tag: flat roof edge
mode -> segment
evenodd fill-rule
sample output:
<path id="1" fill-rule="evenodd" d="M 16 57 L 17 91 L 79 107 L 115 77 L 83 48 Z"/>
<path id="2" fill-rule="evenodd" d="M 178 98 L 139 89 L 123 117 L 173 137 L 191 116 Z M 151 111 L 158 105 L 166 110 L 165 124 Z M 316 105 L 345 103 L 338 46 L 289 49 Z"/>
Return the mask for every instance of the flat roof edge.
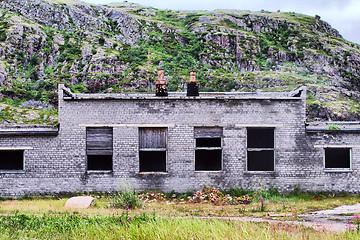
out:
<path id="1" fill-rule="evenodd" d="M 306 128 L 306 132 L 313 133 L 319 132 L 330 133 L 360 133 L 360 122 L 358 121 L 330 121 L 326 122 L 308 122 Z"/>
<path id="2" fill-rule="evenodd" d="M 346 129 L 332 130 L 320 128 L 309 128 L 311 129 L 306 128 L 306 132 L 309 133 L 322 133 L 320 132 L 327 133 L 360 133 L 360 129 L 355 128 L 351 129 L 351 128 Z"/>
<path id="3" fill-rule="evenodd" d="M 35 126 L 37 125 L 31 126 L 24 126 L 20 125 L 18 126 L 14 125 L 16 126 L 0 126 L 0 136 L 55 136 L 59 134 L 59 130 L 58 126 Z"/>
<path id="4" fill-rule="evenodd" d="M 0 130 L 0 136 L 56 136 L 58 135 L 58 131 L 4 131 Z"/>
<path id="5" fill-rule="evenodd" d="M 290 100 L 301 100 L 304 98 L 298 97 L 260 97 L 254 96 L 238 97 L 233 97 L 225 95 L 223 96 L 211 96 L 189 97 L 185 96 L 173 97 L 159 97 L 153 96 L 145 97 L 141 96 L 137 97 L 127 96 L 106 96 L 102 97 L 92 96 L 76 96 L 72 97 L 65 97 L 63 98 L 65 101 L 69 101 L 92 100 Z"/>

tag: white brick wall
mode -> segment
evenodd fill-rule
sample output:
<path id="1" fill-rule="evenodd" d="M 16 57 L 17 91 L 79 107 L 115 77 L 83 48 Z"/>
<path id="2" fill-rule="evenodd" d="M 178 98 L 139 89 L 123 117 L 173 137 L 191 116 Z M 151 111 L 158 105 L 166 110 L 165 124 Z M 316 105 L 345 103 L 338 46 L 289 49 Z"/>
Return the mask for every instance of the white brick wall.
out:
<path id="1" fill-rule="evenodd" d="M 360 134 L 346 134 L 305 133 L 305 95 L 301 98 L 265 99 L 233 98 L 206 99 L 170 98 L 149 99 L 143 98 L 108 100 L 64 100 L 60 91 L 59 104 L 59 114 L 60 130 L 58 136 L 14 136 L 0 137 L 0 147 L 13 146 L 30 146 L 34 149 L 25 151 L 25 172 L 12 174 L 0 172 L 0 195 L 17 195 L 85 191 L 108 191 L 119 190 L 121 184 L 129 184 L 138 189 L 154 189 L 183 191 L 202 188 L 203 185 L 225 188 L 235 187 L 254 188 L 266 188 L 272 185 L 276 186 L 282 191 L 291 191 L 296 185 L 305 190 L 341 191 L 359 192 L 360 149 L 352 149 L 352 173 L 326 173 L 323 169 L 323 156 L 321 148 L 315 148 L 314 144 L 355 144 L 360 141 Z M 168 126 L 167 174 L 139 174 L 138 145 L 138 128 L 146 124 L 157 124 L 157 126 Z M 255 173 L 246 171 L 246 126 L 275 126 L 275 171 L 270 173 Z M 194 135 L 193 131 L 195 126 L 223 126 L 223 170 L 216 172 L 196 172 L 194 158 Z M 113 173 L 86 173 L 86 126 L 113 126 Z"/>

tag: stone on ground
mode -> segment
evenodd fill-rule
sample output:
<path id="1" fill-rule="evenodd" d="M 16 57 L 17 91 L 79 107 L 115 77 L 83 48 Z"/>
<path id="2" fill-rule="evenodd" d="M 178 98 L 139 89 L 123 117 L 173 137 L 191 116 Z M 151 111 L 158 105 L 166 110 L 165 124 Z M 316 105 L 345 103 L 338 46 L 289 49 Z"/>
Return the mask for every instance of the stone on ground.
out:
<path id="1" fill-rule="evenodd" d="M 95 198 L 94 198 L 90 196 L 79 196 L 77 197 L 73 197 L 67 200 L 66 204 L 65 205 L 66 208 L 87 208 L 91 207 L 92 204 L 95 203 Z"/>

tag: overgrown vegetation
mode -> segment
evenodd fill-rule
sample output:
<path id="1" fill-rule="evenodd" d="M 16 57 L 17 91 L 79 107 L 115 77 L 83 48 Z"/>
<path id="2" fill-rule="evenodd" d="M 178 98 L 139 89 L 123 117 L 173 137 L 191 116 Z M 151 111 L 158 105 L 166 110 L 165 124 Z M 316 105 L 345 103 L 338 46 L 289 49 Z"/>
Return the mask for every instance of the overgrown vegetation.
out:
<path id="1" fill-rule="evenodd" d="M 6 31 L 10 26 L 10 24 L 8 22 L 6 17 L 5 16 L 5 12 L 0 12 L 0 42 L 4 42 L 7 38 Z"/>
<path id="2" fill-rule="evenodd" d="M 330 124 L 327 126 L 327 130 L 341 130 L 341 127 L 339 125 L 335 124 Z"/>
<path id="3" fill-rule="evenodd" d="M 124 188 L 121 192 L 112 196 L 110 201 L 109 206 L 113 208 L 131 209 L 135 209 L 143 207 L 143 205 L 141 201 L 138 197 L 138 195 L 134 189 L 128 188 Z"/>
<path id="4" fill-rule="evenodd" d="M 358 239 L 358 215 L 349 216 L 350 222 L 354 225 L 349 225 L 348 231 L 335 233 L 317 230 L 288 222 L 289 220 L 299 220 L 299 215 L 311 211 L 332 208 L 346 204 L 356 204 L 360 199 L 359 195 L 324 193 L 317 192 L 307 193 L 303 192 L 297 187 L 291 193 L 280 194 L 276 187 L 271 187 L 267 190 L 248 190 L 240 188 L 234 188 L 215 193 L 219 195 L 240 196 L 244 194 L 250 194 L 255 201 L 248 204 L 230 205 L 213 205 L 205 199 L 197 203 L 186 203 L 188 197 L 193 196 L 194 192 L 180 193 L 173 191 L 166 193 L 146 192 L 143 196 L 161 196 L 165 199 L 145 203 L 146 208 L 127 208 L 123 210 L 107 206 L 111 202 L 114 196 L 105 194 L 93 194 L 97 202 L 95 206 L 89 209 L 79 209 L 73 210 L 65 209 L 64 205 L 67 198 L 58 197 L 27 197 L 16 199 L 0 199 L 0 239 L 77 239 L 81 238 L 92 239 L 187 239 L 286 239 Z M 264 217 L 269 215 L 282 216 L 277 223 L 271 222 L 257 223 L 237 220 L 231 217 L 253 216 Z M 136 195 L 131 189 L 131 200 Z M 211 219 L 198 218 L 202 216 Z M 216 219 L 221 216 L 224 219 Z M 280 222 L 285 219 L 287 222 Z"/>

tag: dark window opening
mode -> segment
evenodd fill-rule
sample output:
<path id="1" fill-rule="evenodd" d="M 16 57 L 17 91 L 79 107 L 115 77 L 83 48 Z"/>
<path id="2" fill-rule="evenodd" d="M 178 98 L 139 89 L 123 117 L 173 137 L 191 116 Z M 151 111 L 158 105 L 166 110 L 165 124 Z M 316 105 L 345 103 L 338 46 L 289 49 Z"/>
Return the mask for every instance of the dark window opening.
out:
<path id="1" fill-rule="evenodd" d="M 196 150 L 195 153 L 195 159 L 196 157 L 195 166 L 195 170 L 200 171 L 208 171 L 221 170 L 221 164 L 222 150 Z"/>
<path id="2" fill-rule="evenodd" d="M 195 147 L 195 171 L 218 171 L 222 170 L 222 141 L 223 129 L 218 127 L 194 127 Z"/>
<path id="3" fill-rule="evenodd" d="M 87 169 L 90 170 L 112 170 L 112 155 L 87 155 L 87 160 L 88 164 Z"/>
<path id="4" fill-rule="evenodd" d="M 167 143 L 167 128 L 139 128 L 139 172 L 166 172 L 166 165 L 167 151 L 166 147 Z"/>
<path id="5" fill-rule="evenodd" d="M 166 170 L 166 151 L 141 151 L 139 152 L 140 164 L 140 172 L 165 172 Z"/>
<path id="6" fill-rule="evenodd" d="M 274 132 L 274 128 L 247 128 L 247 171 L 274 171 Z"/>
<path id="7" fill-rule="evenodd" d="M 113 160 L 112 162 L 113 154 L 113 129 L 108 127 L 90 127 L 86 129 L 86 141 L 87 163 L 87 170 L 92 170 L 105 171 L 112 170 Z"/>
<path id="8" fill-rule="evenodd" d="M 350 168 L 350 149 L 348 148 L 325 148 L 325 168 Z"/>
<path id="9" fill-rule="evenodd" d="M 23 158 L 24 156 L 24 150 L 3 150 L 1 151 L 0 152 L 0 170 L 23 170 L 24 168 L 24 162 Z"/>
<path id="10" fill-rule="evenodd" d="M 248 171 L 274 171 L 274 151 L 270 150 L 266 150 L 262 151 L 248 151 Z"/>
<path id="11" fill-rule="evenodd" d="M 196 147 L 221 147 L 221 138 L 197 138 L 196 141 Z"/>
<path id="12" fill-rule="evenodd" d="M 274 129 L 272 128 L 248 128 L 247 131 L 247 147 L 250 148 L 274 148 Z"/>

